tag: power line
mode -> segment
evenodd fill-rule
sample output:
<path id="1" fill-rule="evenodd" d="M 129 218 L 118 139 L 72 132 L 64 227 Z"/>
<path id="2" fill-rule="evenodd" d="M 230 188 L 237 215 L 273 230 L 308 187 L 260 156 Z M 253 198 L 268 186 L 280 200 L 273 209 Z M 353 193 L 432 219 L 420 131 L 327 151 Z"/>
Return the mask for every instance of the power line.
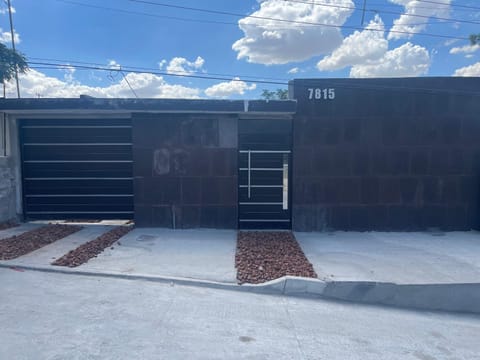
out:
<path id="1" fill-rule="evenodd" d="M 131 2 L 140 3 L 164 7 L 180 9 L 208 13 L 225 15 L 245 18 L 250 18 L 262 20 L 278 21 L 284 23 L 302 24 L 338 28 L 343 28 L 381 32 L 385 32 L 383 30 L 375 29 L 365 29 L 361 27 L 342 25 L 337 25 L 322 23 L 293 20 L 275 18 L 253 15 L 248 15 L 224 11 L 206 9 L 161 3 L 144 0 L 127 0 Z M 397 33 L 411 35 L 417 35 L 463 40 L 468 40 L 468 37 L 458 37 L 447 35 L 403 31 L 395 30 L 390 30 L 391 33 Z M 480 23 L 474 22 L 476 24 L 480 24 Z"/>
<path id="2" fill-rule="evenodd" d="M 405 13 L 385 10 L 366 9 L 364 10 L 368 12 L 390 14 L 404 16 L 412 17 L 425 18 L 436 18 L 434 19 L 453 21 L 461 23 L 475 24 L 480 25 L 480 22 L 472 21 L 468 20 L 448 18 L 433 16 L 422 15 Z M 312 5 L 347 9 L 358 10 L 357 8 L 353 7 L 337 5 L 334 5 L 326 3 L 320 3 L 315 1 L 295 0 L 282 0 L 288 2 L 308 4 Z M 129 0 L 132 1 L 137 1 L 135 0 Z M 446 3 L 442 5 L 447 5 Z M 435 8 L 430 8 L 433 9 Z"/>
<path id="3" fill-rule="evenodd" d="M 156 75 L 176 77 L 194 78 L 199 79 L 228 81 L 245 82 L 239 78 L 235 78 L 203 75 L 185 74 L 184 75 L 159 71 L 151 71 L 131 69 L 124 69 L 132 73 L 138 73 L 136 74 L 144 73 Z M 109 67 L 102 66 L 84 65 L 66 64 L 47 62 L 41 62 L 29 61 L 29 64 L 36 66 L 38 65 L 43 66 L 48 66 L 60 68 L 74 68 L 91 70 L 108 71 L 112 72 L 113 71 L 120 72 L 123 70 Z M 282 82 L 262 80 L 247 80 L 248 82 L 266 84 L 285 85 L 289 84 L 286 82 Z"/>
<path id="4" fill-rule="evenodd" d="M 381 4 L 377 3 L 373 3 L 369 2 L 370 6 L 383 8 L 387 7 L 388 8 L 392 8 L 392 7 L 396 8 L 400 7 L 405 5 L 403 5 L 390 3 L 383 3 Z M 414 9 L 427 9 L 432 10 L 430 9 L 435 9 L 438 7 L 432 6 L 420 6 L 416 5 Z M 466 11 L 471 12 L 471 9 L 465 9 L 461 8 L 459 9 L 455 9 L 455 11 Z M 455 4 L 438 3 L 441 5 L 456 6 Z"/>
<path id="5" fill-rule="evenodd" d="M 131 85 L 127 77 L 124 72 L 120 69 L 120 73 L 123 77 L 123 78 L 132 92 L 137 99 L 138 97 L 138 95 L 137 94 Z"/>
<path id="6" fill-rule="evenodd" d="M 392 86 L 378 85 L 370 81 L 370 84 L 353 84 L 339 83 L 336 78 L 335 87 L 348 89 L 363 90 L 367 89 L 371 90 L 386 91 L 409 91 L 412 93 L 432 93 L 442 93 L 458 95 L 480 96 L 480 91 L 456 90 L 435 88 L 419 87 L 397 86 Z M 32 68 L 48 68 L 50 67 L 55 69 L 64 68 L 69 68 L 73 67 L 80 70 L 95 70 L 112 72 L 113 71 L 121 72 L 123 70 L 108 67 L 104 67 L 83 65 L 61 64 L 38 62 L 29 62 Z M 185 77 L 209 80 L 236 81 L 241 82 L 244 80 L 238 79 L 192 75 L 180 75 L 172 74 L 156 71 L 148 71 L 128 70 L 133 73 L 143 73 L 176 77 Z M 255 83 L 279 85 L 285 86 L 289 83 L 255 80 L 249 81 Z M 344 80 L 348 83 L 348 78 Z M 323 79 L 324 81 L 328 81 L 328 79 Z"/>
<path id="7" fill-rule="evenodd" d="M 74 5 L 105 10 L 120 12 L 128 14 L 138 15 L 151 17 L 158 18 L 174 20 L 190 22 L 210 23 L 214 24 L 227 25 L 239 25 L 235 22 L 228 22 L 211 20 L 186 18 L 171 16 L 148 13 L 122 9 L 90 4 L 83 3 L 75 1 L 67 0 L 53 0 L 55 1 L 68 4 Z"/>
<path id="8" fill-rule="evenodd" d="M 207 23 L 238 26 L 238 22 L 232 22 L 209 20 L 178 17 L 154 14 L 109 7 L 87 4 L 75 1 L 67 0 L 53 0 L 55 1 L 75 5 L 124 13 L 173 20 L 192 22 Z M 265 20 L 270 20 L 285 23 L 292 23 L 304 26 L 322 26 L 336 28 L 343 28 L 357 30 L 364 30 L 378 32 L 383 32 L 383 30 L 377 29 L 365 29 L 361 27 L 342 25 L 338 25 L 300 21 L 262 17 L 251 15 L 238 14 L 234 13 L 220 12 L 212 10 L 181 7 L 179 8 L 193 9 L 197 11 L 218 13 L 238 17 L 247 17 Z M 470 40 L 466 37 L 458 37 L 447 35 L 434 34 L 421 32 L 413 32 L 397 30 L 390 30 L 390 32 L 411 35 L 417 35 L 462 40 Z M 142 1 L 128 0 L 129 1 L 147 3 L 160 6 L 179 7 L 175 5 L 154 3 Z M 426 22 L 419 25 L 439 24 L 437 23 Z M 458 22 L 455 20 L 449 19 L 445 22 Z M 262 27 L 261 23 L 254 26 Z M 281 31 L 283 28 L 274 28 Z M 409 24 L 413 26 L 418 24 Z M 269 29 L 271 26 L 269 23 Z"/>
<path id="9" fill-rule="evenodd" d="M 467 5 L 465 5 L 453 3 L 448 5 L 452 6 L 467 9 L 476 10 L 480 10 L 480 7 L 478 7 Z M 445 5 L 445 3 L 437 2 L 438 1 L 424 0 L 415 0 L 421 3 L 426 3 L 438 5 Z"/>
<path id="10" fill-rule="evenodd" d="M 65 64 L 78 64 L 83 65 L 83 64 L 102 67 L 106 65 L 102 63 L 89 62 L 76 60 L 56 59 L 48 58 L 32 57 L 28 58 L 32 60 L 37 60 L 49 62 L 60 63 L 60 65 Z M 245 80 L 248 79 L 270 80 L 277 81 L 288 81 L 289 79 L 284 78 L 262 77 L 258 76 L 248 75 L 217 73 L 207 73 L 206 75 L 214 76 L 229 77 L 233 78 L 235 77 L 239 77 Z M 145 71 L 158 71 L 158 68 L 145 67 L 122 65 L 122 69 L 128 71 L 132 70 Z M 206 74 L 201 72 L 192 70 L 193 71 L 178 72 L 174 72 L 175 75 L 182 76 L 187 75 L 192 73 L 201 74 Z M 167 73 L 172 74 L 172 71 Z"/>

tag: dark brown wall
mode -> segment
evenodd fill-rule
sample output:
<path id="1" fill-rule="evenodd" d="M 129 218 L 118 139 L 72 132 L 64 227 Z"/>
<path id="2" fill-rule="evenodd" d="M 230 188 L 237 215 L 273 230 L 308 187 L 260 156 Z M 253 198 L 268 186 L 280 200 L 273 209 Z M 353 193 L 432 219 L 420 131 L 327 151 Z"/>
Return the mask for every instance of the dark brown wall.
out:
<path id="1" fill-rule="evenodd" d="M 298 101 L 297 114 L 294 121 L 293 170 L 293 225 L 296 230 L 307 231 L 331 229 L 356 230 L 417 230 L 435 227 L 449 230 L 479 228 L 478 196 L 480 185 L 480 100 L 478 93 L 480 79 L 440 78 L 419 78 L 415 79 L 327 80 L 294 80 L 289 90 Z M 335 100 L 308 100 L 308 88 L 335 89 Z"/>
<path id="2" fill-rule="evenodd" d="M 135 223 L 142 227 L 148 226 L 169 227 L 183 228 L 203 227 L 226 228 L 237 228 L 237 118 L 226 115 L 214 115 L 134 114 L 132 119 L 133 129 L 133 148 L 135 188 Z"/>

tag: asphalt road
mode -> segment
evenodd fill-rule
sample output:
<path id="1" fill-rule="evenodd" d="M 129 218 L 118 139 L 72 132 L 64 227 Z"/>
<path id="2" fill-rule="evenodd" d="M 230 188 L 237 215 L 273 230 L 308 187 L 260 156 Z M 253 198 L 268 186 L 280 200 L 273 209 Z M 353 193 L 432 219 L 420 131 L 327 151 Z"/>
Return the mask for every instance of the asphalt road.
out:
<path id="1" fill-rule="evenodd" d="M 444 359 L 474 359 L 480 357 L 480 316 L 421 312 L 325 301 L 317 299 L 303 299 L 225 291 L 138 281 L 0 269 L 0 359 L 183 359 L 412 359 L 421 360 Z"/>

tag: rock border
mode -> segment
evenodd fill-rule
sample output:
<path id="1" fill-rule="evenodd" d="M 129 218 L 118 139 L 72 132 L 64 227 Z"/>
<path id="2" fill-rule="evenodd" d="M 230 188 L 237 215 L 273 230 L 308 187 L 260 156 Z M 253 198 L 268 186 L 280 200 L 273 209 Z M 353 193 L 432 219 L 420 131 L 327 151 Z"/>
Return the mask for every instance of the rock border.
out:
<path id="1" fill-rule="evenodd" d="M 94 239 L 80 246 L 64 255 L 50 264 L 57 266 L 76 267 L 87 262 L 101 253 L 107 248 L 112 246 L 117 241 L 133 229 L 133 226 L 118 226 Z"/>
<path id="2" fill-rule="evenodd" d="M 309 278 L 317 278 L 313 265 L 309 262 L 300 246 L 291 231 L 239 231 L 237 234 L 237 245 L 235 257 L 235 266 L 237 270 L 237 279 L 240 284 L 258 284 L 277 279 L 286 276 L 293 276 Z"/>
<path id="3" fill-rule="evenodd" d="M 39 228 L 28 231 L 19 235 L 16 235 L 0 240 L 0 260 L 11 260 L 34 251 L 81 230 L 84 227 L 76 225 L 50 224 Z"/>

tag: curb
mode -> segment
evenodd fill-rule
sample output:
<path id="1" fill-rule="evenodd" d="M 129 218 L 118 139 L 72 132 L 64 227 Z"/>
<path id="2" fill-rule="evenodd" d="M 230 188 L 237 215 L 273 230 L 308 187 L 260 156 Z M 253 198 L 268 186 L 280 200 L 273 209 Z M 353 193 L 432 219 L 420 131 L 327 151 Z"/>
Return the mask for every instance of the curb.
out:
<path id="1" fill-rule="evenodd" d="M 421 310 L 454 312 L 480 314 L 480 283 L 419 284 L 400 284 L 381 282 L 357 281 L 325 281 L 309 278 L 287 276 L 260 284 L 246 284 L 242 285 L 189 278 L 158 276 L 143 274 L 127 274 L 115 272 L 105 272 L 77 270 L 69 268 L 33 266 L 0 263 L 0 268 L 14 269 L 95 277 L 112 278 L 131 280 L 139 280 L 170 284 L 255 293 L 303 297 L 316 297 L 364 304 L 383 305 Z"/>

